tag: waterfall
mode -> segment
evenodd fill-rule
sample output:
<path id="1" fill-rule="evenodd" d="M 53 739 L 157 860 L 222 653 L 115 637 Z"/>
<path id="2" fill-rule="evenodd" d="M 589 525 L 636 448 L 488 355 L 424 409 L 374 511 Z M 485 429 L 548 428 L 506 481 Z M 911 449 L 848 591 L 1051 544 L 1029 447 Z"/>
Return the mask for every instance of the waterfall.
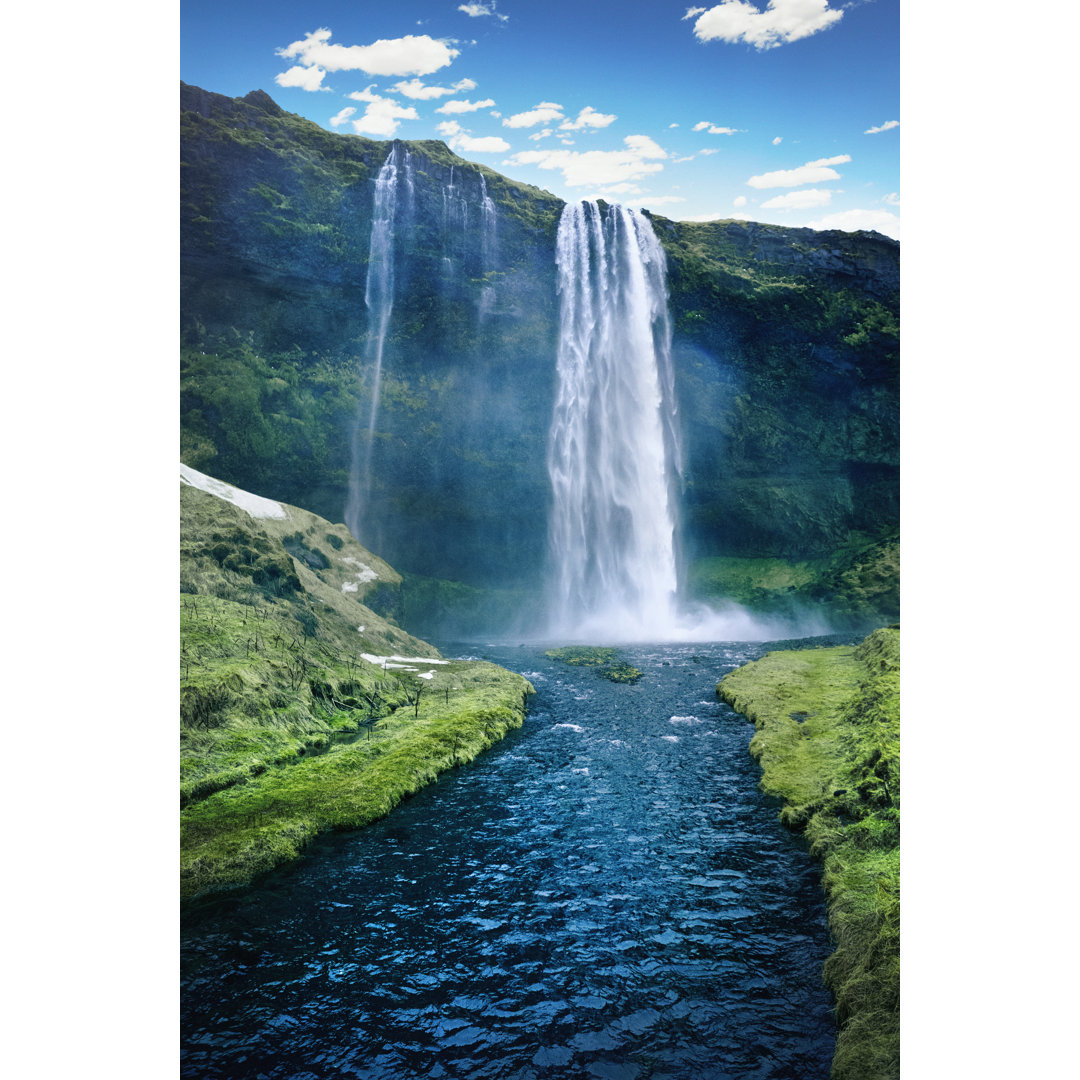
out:
<path id="1" fill-rule="evenodd" d="M 365 439 L 361 430 L 361 416 L 357 416 L 352 438 L 349 487 L 345 510 L 345 522 L 353 535 L 359 539 L 371 489 L 372 450 L 380 400 L 384 347 L 394 303 L 394 255 L 395 223 L 398 211 L 399 178 L 405 186 L 407 216 L 411 216 L 414 194 L 411 155 L 401 144 L 394 142 L 376 178 L 368 268 L 364 300 L 369 318 L 367 354 L 371 367 L 371 395 Z M 372 530 L 366 530 L 369 543 Z"/>
<path id="2" fill-rule="evenodd" d="M 557 234 L 557 286 L 560 299 L 560 324 L 557 361 L 558 387 L 546 461 L 554 497 L 549 533 L 552 562 L 551 632 L 560 637 L 602 635 L 610 639 L 658 639 L 672 636 L 677 623 L 674 487 L 681 469 L 675 407 L 664 253 L 646 216 L 617 205 L 602 211 L 594 201 L 565 206 Z"/>

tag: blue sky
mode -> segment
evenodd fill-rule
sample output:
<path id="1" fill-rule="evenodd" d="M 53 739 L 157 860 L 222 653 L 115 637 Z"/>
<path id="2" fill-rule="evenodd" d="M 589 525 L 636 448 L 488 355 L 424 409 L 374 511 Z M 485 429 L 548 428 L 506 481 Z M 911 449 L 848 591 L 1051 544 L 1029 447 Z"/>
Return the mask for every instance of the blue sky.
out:
<path id="1" fill-rule="evenodd" d="M 309 5 L 278 0 L 188 0 L 181 4 L 181 79 L 232 97 L 263 88 L 284 108 L 340 133 L 380 138 L 443 139 L 462 156 L 571 200 L 600 197 L 650 209 L 679 220 L 739 217 L 794 226 L 874 228 L 899 238 L 899 0 L 726 0 L 718 5 L 616 0 L 395 0 L 323 0 Z"/>

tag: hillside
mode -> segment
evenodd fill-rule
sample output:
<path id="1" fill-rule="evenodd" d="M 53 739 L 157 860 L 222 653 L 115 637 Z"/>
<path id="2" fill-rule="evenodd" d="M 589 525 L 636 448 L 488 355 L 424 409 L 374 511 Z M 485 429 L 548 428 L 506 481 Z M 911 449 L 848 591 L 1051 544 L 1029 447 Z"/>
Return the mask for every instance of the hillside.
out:
<path id="1" fill-rule="evenodd" d="M 822 604 L 842 620 L 897 615 L 896 579 L 849 597 L 851 577 L 870 562 L 888 575 L 896 560 L 875 550 L 894 541 L 898 524 L 899 244 L 876 233 L 818 232 L 736 221 L 678 222 L 651 216 L 667 257 L 675 373 L 684 458 L 681 527 L 688 581 L 705 585 L 745 574 L 749 560 L 770 560 L 767 574 L 752 573 L 750 592 L 766 605 Z M 459 606 L 488 612 L 488 589 L 505 612 L 544 579 L 550 494 L 545 457 L 553 406 L 558 325 L 554 246 L 561 200 L 458 157 L 440 142 L 405 142 L 411 172 L 391 245 L 395 288 L 372 447 L 371 534 L 361 537 L 419 586 L 414 611 L 419 624 L 437 626 L 436 614 Z M 369 268 L 374 180 L 392 144 L 329 132 L 281 109 L 261 90 L 235 100 L 185 85 L 181 91 L 182 454 L 186 462 L 222 478 L 338 520 L 345 505 L 352 433 L 372 402 L 372 364 L 365 290 Z M 800 596 L 774 595 L 769 580 L 810 570 Z"/>
<path id="2" fill-rule="evenodd" d="M 525 679 L 485 662 L 445 661 L 433 647 L 402 631 L 394 622 L 401 604 L 401 576 L 351 538 L 347 529 L 308 512 L 242 491 L 181 465 L 181 717 L 180 734 L 182 895 L 188 899 L 242 884 L 298 854 L 319 831 L 358 826 L 380 816 L 443 770 L 467 761 L 522 722 L 525 697 L 533 691 Z"/>

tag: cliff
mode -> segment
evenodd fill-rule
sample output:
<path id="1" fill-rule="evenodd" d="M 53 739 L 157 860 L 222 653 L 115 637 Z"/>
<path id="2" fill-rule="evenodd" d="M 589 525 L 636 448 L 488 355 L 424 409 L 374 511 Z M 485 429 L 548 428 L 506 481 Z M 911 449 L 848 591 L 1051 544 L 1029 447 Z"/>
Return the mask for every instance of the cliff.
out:
<path id="1" fill-rule="evenodd" d="M 676 382 L 685 454 L 682 530 L 686 563 L 711 567 L 689 579 L 716 583 L 738 559 L 810 566 L 804 601 L 828 603 L 840 596 L 830 584 L 894 537 L 898 519 L 898 244 L 875 233 L 818 232 L 741 222 L 679 223 L 654 215 L 651 220 L 667 254 Z M 369 312 L 365 304 L 375 180 L 391 144 L 329 132 L 281 109 L 261 90 L 235 100 L 183 85 L 181 94 L 182 168 L 182 444 L 185 461 L 223 478 L 339 520 L 345 500 L 351 432 L 371 400 Z M 553 404 L 558 316 L 553 250 L 562 201 L 456 156 L 441 142 L 410 142 L 411 184 L 394 236 L 395 294 L 383 365 L 382 397 L 372 451 L 372 488 L 365 541 L 407 574 L 511 590 L 534 587 L 543 575 L 549 490 L 544 459 Z M 768 604 L 790 603 L 788 586 L 764 592 Z M 895 582 L 886 588 L 885 614 L 896 606 Z"/>

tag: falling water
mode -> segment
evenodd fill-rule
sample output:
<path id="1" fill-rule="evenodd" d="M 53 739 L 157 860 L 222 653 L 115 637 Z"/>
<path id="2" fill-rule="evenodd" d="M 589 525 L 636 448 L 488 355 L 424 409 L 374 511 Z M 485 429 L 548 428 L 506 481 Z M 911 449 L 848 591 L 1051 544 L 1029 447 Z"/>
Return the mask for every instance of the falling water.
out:
<path id="1" fill-rule="evenodd" d="M 601 634 L 610 638 L 660 639 L 676 625 L 675 596 L 677 586 L 673 487 L 681 467 L 676 430 L 664 253 L 646 217 L 616 205 L 604 211 L 593 201 L 565 207 L 557 235 L 557 270 L 561 309 L 557 368 L 559 385 L 549 441 L 548 467 L 554 498 L 549 534 L 553 561 L 552 632 L 561 636 Z"/>
<path id="2" fill-rule="evenodd" d="M 368 270 L 365 291 L 365 304 L 369 313 L 368 356 L 372 370 L 371 398 L 365 439 L 362 434 L 360 415 L 356 421 L 352 440 L 349 488 L 345 511 L 345 522 L 354 536 L 361 538 L 361 527 L 371 490 L 372 449 L 380 401 L 384 347 L 394 302 L 394 240 L 399 192 L 399 170 L 405 186 L 407 206 L 411 208 L 414 196 L 411 155 L 407 149 L 395 141 L 376 178 Z"/>

